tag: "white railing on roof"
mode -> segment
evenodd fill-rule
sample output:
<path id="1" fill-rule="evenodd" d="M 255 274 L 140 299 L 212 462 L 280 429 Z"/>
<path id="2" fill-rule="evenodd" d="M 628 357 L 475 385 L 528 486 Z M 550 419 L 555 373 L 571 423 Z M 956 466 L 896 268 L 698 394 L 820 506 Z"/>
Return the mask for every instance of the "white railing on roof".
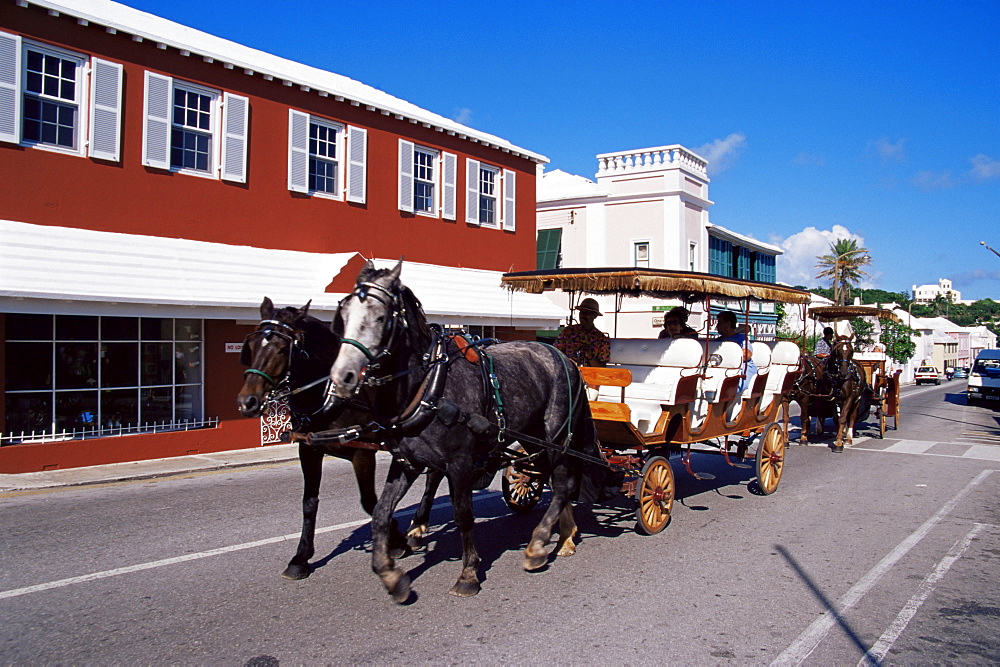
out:
<path id="1" fill-rule="evenodd" d="M 599 167 L 598 176 L 629 172 L 640 172 L 660 170 L 667 168 L 680 167 L 702 176 L 707 176 L 707 161 L 699 156 L 679 145 L 666 146 L 608 153 L 598 155 Z"/>
<path id="2" fill-rule="evenodd" d="M 149 422 L 139 425 L 117 425 L 109 427 L 97 427 L 78 429 L 66 429 L 51 431 L 30 431 L 13 432 L 0 435 L 0 446 L 23 444 L 36 444 L 50 442 L 122 436 L 145 433 L 173 432 L 218 427 L 219 417 L 202 420 L 192 420 L 153 422 Z"/>

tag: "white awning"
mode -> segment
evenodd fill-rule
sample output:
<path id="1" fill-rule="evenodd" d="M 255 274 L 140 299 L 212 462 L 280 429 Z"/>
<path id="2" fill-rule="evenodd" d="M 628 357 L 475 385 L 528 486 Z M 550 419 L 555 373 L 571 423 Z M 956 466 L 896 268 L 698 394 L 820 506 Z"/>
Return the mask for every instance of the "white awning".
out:
<path id="1" fill-rule="evenodd" d="M 359 253 L 320 254 L 40 225 L 0 220 L 0 312 L 163 316 L 257 321 L 260 301 L 267 295 L 277 305 L 301 306 L 312 299 L 311 313 L 328 320 L 344 294 L 324 291 Z M 540 295 L 510 294 L 500 283 L 501 272 L 449 267 L 405 262 L 402 278 L 422 302 L 429 319 L 435 322 L 539 328 L 555 328 L 568 313 Z M 354 276 L 342 276 L 337 285 L 352 285 Z M 378 266 L 389 266 L 395 262 L 376 260 Z"/>

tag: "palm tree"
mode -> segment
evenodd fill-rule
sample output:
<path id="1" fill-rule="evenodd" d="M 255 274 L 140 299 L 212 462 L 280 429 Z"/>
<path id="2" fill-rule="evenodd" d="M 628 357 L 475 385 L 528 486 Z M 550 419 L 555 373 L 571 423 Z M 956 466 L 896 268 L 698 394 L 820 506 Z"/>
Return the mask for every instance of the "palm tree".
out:
<path id="1" fill-rule="evenodd" d="M 846 305 L 851 293 L 851 288 L 863 277 L 871 277 L 861 268 L 871 264 L 872 260 L 866 248 L 859 247 L 855 239 L 847 238 L 838 240 L 830 244 L 831 254 L 816 257 L 818 261 L 816 268 L 821 269 L 817 275 L 817 279 L 829 279 L 833 290 L 833 297 L 836 305 Z"/>

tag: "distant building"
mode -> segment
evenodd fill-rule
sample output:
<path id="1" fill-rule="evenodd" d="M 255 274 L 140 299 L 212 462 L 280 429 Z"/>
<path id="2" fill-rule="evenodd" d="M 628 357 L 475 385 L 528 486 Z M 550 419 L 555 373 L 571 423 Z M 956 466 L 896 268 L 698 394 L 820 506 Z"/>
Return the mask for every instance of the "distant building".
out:
<path id="1" fill-rule="evenodd" d="M 543 174 L 538 182 L 537 205 L 537 260 L 539 270 L 561 267 L 643 267 L 700 272 L 772 283 L 776 282 L 776 258 L 782 249 L 709 222 L 709 210 L 707 161 L 680 145 L 599 154 L 596 181 L 557 170 Z M 598 325 L 613 335 L 624 337 L 655 337 L 662 325 L 664 303 L 638 298 L 623 305 L 624 312 L 615 321 L 598 319 Z M 764 338 L 774 336 L 776 316 L 774 304 L 763 304 L 750 314 L 756 333 Z M 704 314 L 695 308 L 691 324 L 704 327 Z M 604 309 L 613 309 L 613 298 L 600 299 Z M 560 294 L 553 299 L 566 299 Z"/>
<path id="2" fill-rule="evenodd" d="M 961 293 L 953 289 L 951 280 L 940 278 L 937 285 L 930 285 L 912 286 L 912 297 L 915 302 L 922 304 L 931 304 L 939 295 L 947 301 L 954 303 L 961 303 Z"/>

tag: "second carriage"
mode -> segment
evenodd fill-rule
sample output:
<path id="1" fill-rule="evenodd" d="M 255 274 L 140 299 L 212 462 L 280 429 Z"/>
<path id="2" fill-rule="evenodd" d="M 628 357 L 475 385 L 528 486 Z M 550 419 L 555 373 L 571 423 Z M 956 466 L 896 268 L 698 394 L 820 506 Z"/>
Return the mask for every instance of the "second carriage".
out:
<path id="1" fill-rule="evenodd" d="M 803 305 L 811 300 L 808 292 L 784 286 L 699 273 L 637 268 L 593 268 L 520 272 L 504 274 L 503 283 L 511 289 L 534 293 L 560 290 L 568 293 L 571 307 L 585 295 L 614 296 L 617 314 L 625 297 L 650 297 L 703 305 L 707 319 L 701 340 L 687 338 L 667 339 L 612 338 L 610 360 L 606 367 L 584 367 L 581 371 L 591 390 L 590 408 L 607 467 L 619 476 L 623 494 L 636 499 L 638 527 L 647 534 L 659 533 L 669 522 L 676 489 L 670 455 L 677 455 L 687 471 L 699 479 L 711 479 L 712 475 L 692 469 L 692 453 L 720 453 L 731 466 L 750 468 L 744 461 L 754 456 L 758 492 L 767 495 L 776 490 L 784 468 L 789 421 L 786 395 L 799 373 L 799 347 L 791 341 L 756 341 L 747 346 L 758 371 L 755 376 L 745 381 L 748 353 L 736 342 L 708 339 L 708 318 L 713 301 L 737 302 L 745 323 L 749 321 L 751 303 L 768 302 Z M 531 507 L 541 492 L 542 481 L 527 467 L 513 465 L 504 473 L 503 486 L 508 505 L 517 510 Z"/>
<path id="2" fill-rule="evenodd" d="M 878 422 L 879 437 L 883 439 L 891 418 L 893 429 L 898 429 L 900 414 L 900 382 L 901 370 L 890 372 L 887 368 L 888 357 L 883 345 L 873 345 L 871 349 L 855 355 L 854 359 L 863 369 L 867 383 L 872 392 L 872 402 Z M 808 314 L 811 319 L 823 323 L 833 323 L 853 320 L 858 318 L 880 322 L 900 322 L 898 316 L 890 310 L 871 305 L 847 305 L 843 306 L 826 306 L 810 308 Z"/>

